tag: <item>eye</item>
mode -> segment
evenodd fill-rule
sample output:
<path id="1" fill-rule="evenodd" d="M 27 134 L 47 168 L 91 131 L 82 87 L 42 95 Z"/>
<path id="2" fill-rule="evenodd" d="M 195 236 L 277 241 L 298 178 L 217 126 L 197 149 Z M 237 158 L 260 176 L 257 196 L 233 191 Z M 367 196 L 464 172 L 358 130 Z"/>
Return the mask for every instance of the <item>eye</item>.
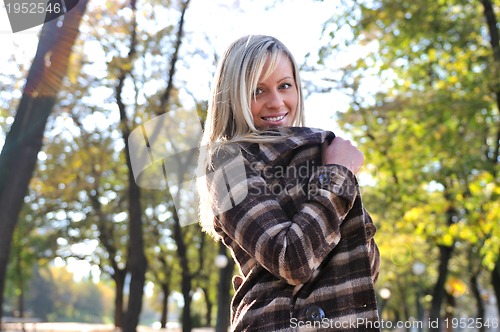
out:
<path id="1" fill-rule="evenodd" d="M 292 83 L 284 83 L 280 85 L 281 90 L 282 89 L 286 89 L 284 90 L 291 88 L 293 86 Z"/>
<path id="2" fill-rule="evenodd" d="M 260 88 L 256 88 L 254 92 L 254 96 L 257 96 L 263 93 L 263 90 Z"/>

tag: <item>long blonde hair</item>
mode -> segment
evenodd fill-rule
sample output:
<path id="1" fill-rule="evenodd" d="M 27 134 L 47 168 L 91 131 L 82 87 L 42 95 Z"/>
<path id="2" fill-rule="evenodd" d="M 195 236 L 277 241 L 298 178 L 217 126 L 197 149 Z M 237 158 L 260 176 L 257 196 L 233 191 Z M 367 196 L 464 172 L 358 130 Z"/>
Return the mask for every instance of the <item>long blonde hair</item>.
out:
<path id="1" fill-rule="evenodd" d="M 205 172 L 211 164 L 212 154 L 220 147 L 226 143 L 249 142 L 263 142 L 277 140 L 276 132 L 271 133 L 265 130 L 260 130 L 255 127 L 251 111 L 251 101 L 261 76 L 267 78 L 274 70 L 281 57 L 285 56 L 290 60 L 298 96 L 297 110 L 293 122 L 293 126 L 302 126 L 304 122 L 303 101 L 302 88 L 298 66 L 292 54 L 284 44 L 272 36 L 260 35 L 253 35 L 243 37 L 233 42 L 224 53 L 215 74 L 204 129 L 204 133 L 200 145 L 200 154 L 198 162 L 198 174 Z M 200 221 L 205 231 L 215 236 L 212 223 L 213 219 L 209 202 L 206 182 L 204 177 L 198 177 L 197 184 L 200 197 Z M 267 71 L 263 73 L 266 62 L 270 62 Z"/>

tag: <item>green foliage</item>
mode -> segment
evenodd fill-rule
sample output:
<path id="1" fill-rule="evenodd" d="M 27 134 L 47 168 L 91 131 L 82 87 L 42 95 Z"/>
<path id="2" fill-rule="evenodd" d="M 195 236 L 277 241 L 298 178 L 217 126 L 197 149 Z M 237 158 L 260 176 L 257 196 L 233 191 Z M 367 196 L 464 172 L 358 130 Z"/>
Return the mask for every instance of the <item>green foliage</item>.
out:
<path id="1" fill-rule="evenodd" d="M 499 79 L 484 23 L 483 9 L 479 1 L 458 0 L 447 2 L 426 0 L 417 2 L 393 0 L 348 2 L 342 12 L 324 26 L 331 39 L 330 47 L 321 50 L 319 63 L 329 66 L 348 49 L 356 49 L 361 56 L 343 67 L 337 66 L 343 77 L 331 87 L 341 89 L 352 98 L 351 108 L 347 112 L 338 114 L 339 122 L 361 147 L 368 163 L 365 176 L 370 180 L 363 193 L 368 210 L 374 214 L 379 231 L 377 235 L 382 255 L 381 284 L 392 285 L 401 301 L 405 301 L 397 286 L 401 277 L 411 272 L 411 264 L 415 261 L 430 262 L 426 274 L 430 287 L 436 278 L 437 258 L 436 246 L 467 248 L 456 252 L 465 261 L 471 260 L 469 252 L 482 263 L 482 267 L 491 270 L 500 252 L 498 237 L 499 203 L 498 160 L 494 159 L 498 152 L 497 134 L 499 114 L 491 82 Z M 468 265 L 455 272 L 457 277 L 467 281 L 472 272 Z M 457 261 L 452 260 L 451 270 Z"/>
<path id="2" fill-rule="evenodd" d="M 382 270 L 378 286 L 391 286 L 393 303 L 402 303 L 403 316 L 414 316 L 415 289 L 420 282 L 425 294 L 429 294 L 437 275 L 438 246 L 453 246 L 457 251 L 449 269 L 454 277 L 467 280 L 473 269 L 492 269 L 500 251 L 498 161 L 494 160 L 499 116 L 492 90 L 498 80 L 498 66 L 492 59 L 480 3 L 466 0 L 432 1 L 377 0 L 373 1 L 342 1 L 344 8 L 325 25 L 325 46 L 307 60 L 306 67 L 321 67 L 327 77 L 310 90 L 336 89 L 351 97 L 350 110 L 337 116 L 341 126 L 359 145 L 367 159 L 362 189 L 365 203 L 378 227 L 377 239 L 382 255 Z M 81 37 L 70 60 L 71 64 L 57 112 L 49 124 L 49 131 L 26 202 L 26 209 L 14 240 L 9 275 L 10 304 L 24 290 L 29 308 L 38 308 L 36 315 L 50 319 L 75 319 L 86 321 L 111 320 L 112 286 L 96 286 L 88 280 L 77 284 L 60 269 L 45 270 L 48 261 L 57 256 L 67 259 L 77 257 L 99 266 L 105 278 L 115 272 L 113 264 L 122 269 L 127 267 L 127 191 L 129 184 L 123 150 L 124 146 L 114 93 L 119 73 L 128 73 L 123 92 L 125 107 L 132 129 L 161 113 L 161 102 L 168 80 L 169 62 L 173 54 L 178 10 L 174 3 L 156 0 L 138 3 L 137 48 L 133 57 L 128 57 L 131 14 L 127 0 L 91 2 L 81 27 Z M 203 324 L 208 310 L 199 308 L 215 301 L 219 270 L 215 266 L 216 246 L 195 224 L 180 228 L 182 240 L 186 245 L 187 272 L 181 269 L 178 244 L 174 238 L 176 222 L 170 197 L 165 191 L 143 190 L 142 197 L 145 241 L 149 267 L 147 278 L 154 283 L 154 309 L 160 310 L 165 288 L 169 294 L 181 291 L 182 272 L 193 278 L 192 288 L 206 291 L 193 305 L 198 320 Z M 193 84 L 176 77 L 168 109 L 196 109 L 201 120 L 205 117 L 206 102 L 190 90 Z M 24 68 L 0 74 L 5 87 L 0 94 L 0 120 L 9 118 Z M 206 61 L 207 79 L 213 74 L 214 62 L 208 54 L 210 44 L 184 42 L 181 70 L 187 71 L 195 61 Z M 194 192 L 184 198 L 188 205 L 181 213 L 195 220 L 196 212 Z M 425 275 L 420 279 L 411 272 L 414 261 L 428 262 Z M 28 269 L 38 262 L 41 271 Z M 6 131 L 6 121 L 1 121 L 2 130 Z"/>
<path id="3" fill-rule="evenodd" d="M 138 2 L 137 48 L 133 57 L 128 56 L 131 23 L 131 14 L 128 1 L 110 1 L 91 3 L 82 23 L 80 37 L 70 58 L 70 68 L 59 98 L 58 109 L 50 120 L 43 150 L 39 155 L 37 169 L 31 182 L 31 190 L 26 198 L 27 208 L 25 228 L 19 228 L 12 257 L 17 254 L 22 263 L 23 285 L 13 263 L 9 277 L 14 295 L 29 289 L 30 267 L 38 262 L 42 267 L 56 257 L 68 260 L 76 258 L 100 267 L 104 279 L 127 267 L 128 234 L 127 191 L 130 184 L 127 172 L 123 140 L 115 96 L 115 85 L 120 74 L 126 72 L 123 94 L 130 130 L 135 128 L 163 111 L 159 106 L 168 81 L 167 75 L 174 48 L 178 7 L 169 1 Z M 147 277 L 155 283 L 155 292 L 166 283 L 172 293 L 180 291 L 181 273 L 178 249 L 174 236 L 173 204 L 165 192 L 144 190 L 141 195 L 144 223 L 144 240 L 150 266 Z M 61 272 L 56 276 L 42 271 L 31 277 L 38 288 L 54 295 L 54 299 L 37 296 L 27 302 L 27 311 L 36 306 L 40 311 L 36 314 L 51 320 L 65 320 L 96 321 L 95 312 L 104 309 L 97 298 L 89 294 L 97 292 L 92 283 L 69 285 L 74 282 Z M 215 301 L 214 287 L 218 270 L 214 267 L 215 245 L 195 224 L 181 228 L 182 237 L 187 247 L 187 260 L 194 287 L 213 282 L 209 300 Z M 197 99 L 196 93 L 184 88 L 187 84 L 180 79 L 175 79 L 168 109 L 189 107 L 197 110 L 202 120 L 207 101 Z M 2 73 L 9 87 L 8 91 L 0 93 L 0 117 L 5 119 L 10 116 L 6 106 L 13 103 L 18 77 Z M 184 43 L 184 69 L 189 68 L 191 62 L 186 58 L 195 57 L 208 61 L 208 78 L 214 65 L 200 49 L 208 49 L 205 45 Z M 190 193 L 185 214 L 196 220 L 195 193 Z M 113 320 L 111 311 L 104 307 L 105 314 L 100 316 L 104 320 Z M 113 300 L 109 290 L 95 285 L 105 293 L 106 301 Z M 45 281 L 58 279 L 60 284 Z M 157 309 L 162 301 L 158 295 Z"/>

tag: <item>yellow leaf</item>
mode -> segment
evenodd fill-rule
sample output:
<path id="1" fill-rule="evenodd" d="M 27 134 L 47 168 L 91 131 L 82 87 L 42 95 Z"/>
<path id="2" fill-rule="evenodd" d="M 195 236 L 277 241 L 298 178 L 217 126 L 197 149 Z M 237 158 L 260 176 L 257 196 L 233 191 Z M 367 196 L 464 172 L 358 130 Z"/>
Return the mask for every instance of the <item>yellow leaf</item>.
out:
<path id="1" fill-rule="evenodd" d="M 445 288 L 448 294 L 452 295 L 454 297 L 459 297 L 463 295 L 467 290 L 467 286 L 463 281 L 459 279 L 454 277 L 449 277 L 445 285 Z"/>
<path id="2" fill-rule="evenodd" d="M 432 63 L 433 62 L 436 60 L 436 54 L 435 49 L 431 49 L 429 52 L 429 59 Z"/>
<path id="3" fill-rule="evenodd" d="M 447 247 L 451 247 L 452 246 L 454 242 L 453 237 L 449 234 L 444 234 L 441 238 L 439 242 L 442 245 Z"/>

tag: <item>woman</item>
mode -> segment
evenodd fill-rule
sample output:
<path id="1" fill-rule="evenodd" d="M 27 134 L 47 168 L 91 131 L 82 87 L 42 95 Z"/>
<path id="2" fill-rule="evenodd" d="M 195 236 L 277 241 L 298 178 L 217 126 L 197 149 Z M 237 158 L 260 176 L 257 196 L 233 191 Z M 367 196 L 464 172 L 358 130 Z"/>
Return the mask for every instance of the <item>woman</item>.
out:
<path id="1" fill-rule="evenodd" d="M 198 188 L 201 200 L 201 222 L 204 229 L 228 246 L 241 273 L 233 278 L 235 293 L 232 302 L 232 331 L 294 331 L 309 327 L 315 330 L 378 331 L 378 320 L 374 286 L 379 266 L 379 254 L 373 239 L 375 227 L 363 207 L 355 175 L 363 164 L 363 154 L 348 141 L 336 136 L 331 132 L 303 127 L 303 100 L 297 64 L 288 49 L 278 40 L 269 36 L 250 36 L 236 40 L 223 55 L 216 74 L 201 146 L 199 164 L 207 175 L 198 179 Z"/>

